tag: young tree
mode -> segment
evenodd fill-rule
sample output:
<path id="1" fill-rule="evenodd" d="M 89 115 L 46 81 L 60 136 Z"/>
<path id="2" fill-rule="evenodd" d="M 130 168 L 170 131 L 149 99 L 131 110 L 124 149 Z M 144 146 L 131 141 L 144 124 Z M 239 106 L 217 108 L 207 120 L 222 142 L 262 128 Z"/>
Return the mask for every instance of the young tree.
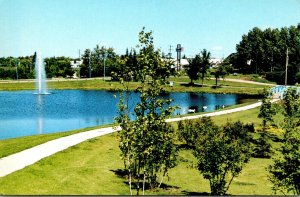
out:
<path id="1" fill-rule="evenodd" d="M 80 66 L 80 77 L 89 77 L 90 62 L 91 58 L 91 53 L 90 49 L 86 49 L 84 52 L 84 54 L 82 54 L 82 58 L 83 62 Z"/>
<path id="2" fill-rule="evenodd" d="M 216 81 L 216 85 L 215 85 L 217 88 L 218 84 L 218 79 L 222 77 L 224 79 L 226 75 L 228 75 L 231 69 L 231 66 L 226 64 L 222 64 L 218 66 L 213 73 L 213 76 L 214 74 Z"/>
<path id="3" fill-rule="evenodd" d="M 271 174 L 270 180 L 272 181 L 273 185 L 273 189 L 276 193 L 278 190 L 285 194 L 287 192 L 292 192 L 298 195 L 300 194 L 300 141 L 300 126 L 299 122 L 300 106 L 299 108 L 300 100 L 300 96 L 295 89 L 289 88 L 285 93 L 283 99 L 283 103 L 285 119 L 285 131 L 284 135 L 283 144 L 279 151 L 279 157 L 274 159 L 274 164 L 268 167 Z"/>
<path id="4" fill-rule="evenodd" d="M 273 122 L 273 117 L 276 113 L 276 111 L 271 102 L 270 99 L 271 92 L 265 89 L 264 90 L 263 95 L 262 104 L 260 108 L 260 112 L 258 116 L 260 118 L 262 118 L 263 128 L 263 132 L 267 131 L 266 130 L 267 122 Z"/>
<path id="5" fill-rule="evenodd" d="M 298 93 L 296 88 L 288 88 L 285 92 L 283 96 L 283 97 L 284 115 L 289 119 L 297 116 L 300 115 L 300 94 Z"/>
<path id="6" fill-rule="evenodd" d="M 167 78 L 170 74 L 170 64 L 165 63 L 160 56 L 160 51 L 154 49 L 152 32 L 147 32 L 143 29 L 139 35 L 139 53 L 137 59 L 139 70 L 137 76 L 141 83 L 138 89 L 140 93 L 140 101 L 135 107 L 134 112 L 135 120 L 131 121 L 129 117 L 128 103 L 122 98 L 119 105 L 119 115 L 116 120 L 120 125 L 122 129 L 119 133 L 120 139 L 120 147 L 125 166 L 129 174 L 129 180 L 135 177 L 137 185 L 137 195 L 140 191 L 140 182 L 142 181 L 143 194 L 144 194 L 146 181 L 153 188 L 161 185 L 162 179 L 167 173 L 169 169 L 175 166 L 176 156 L 176 148 L 173 142 L 174 130 L 171 126 L 166 123 L 165 119 L 174 111 L 174 107 L 167 107 L 172 101 L 159 98 L 163 90 L 163 86 L 167 83 Z M 161 172 L 160 181 L 158 180 L 159 176 L 159 172 Z M 124 80 L 119 80 L 124 83 Z"/>
<path id="7" fill-rule="evenodd" d="M 280 153 L 279 158 L 274 159 L 274 164 L 268 167 L 268 169 L 271 174 L 270 179 L 273 184 L 273 189 L 276 193 L 278 190 L 285 194 L 288 192 L 292 192 L 295 196 L 300 194 L 300 145 L 299 147 L 300 141 L 300 128 L 298 127 L 296 128 L 287 130 L 285 135 L 283 144 L 279 151 Z"/>
<path id="8" fill-rule="evenodd" d="M 191 81 L 190 83 L 191 85 L 195 84 L 193 82 L 194 80 L 198 80 L 200 76 L 201 64 L 201 60 L 200 55 L 196 55 L 192 60 L 189 60 L 189 64 L 185 66 L 185 68 L 186 72 L 189 77 Z"/>
<path id="9" fill-rule="evenodd" d="M 254 129 L 252 125 L 245 125 L 240 122 L 231 123 L 227 123 L 224 127 L 220 127 L 214 124 L 209 117 L 203 117 L 193 126 L 198 130 L 192 132 L 194 141 L 194 149 L 193 153 L 198 162 L 197 166 L 198 170 L 202 173 L 204 178 L 209 180 L 212 195 L 224 195 L 228 190 L 233 179 L 240 174 L 243 167 L 249 160 L 251 153 L 250 137 L 248 133 Z M 190 127 L 189 122 L 182 122 L 183 125 L 178 128 L 180 129 Z"/>
<path id="10" fill-rule="evenodd" d="M 213 128 L 216 126 L 213 122 L 211 118 L 207 117 L 203 117 L 195 121 L 196 120 L 183 120 L 178 122 L 178 136 L 180 141 L 185 143 L 188 147 L 194 150 L 195 148 L 195 142 L 199 136 L 200 135 L 205 132 L 206 129 L 209 128 Z"/>
<path id="11" fill-rule="evenodd" d="M 216 129 L 212 127 L 207 127 L 206 131 L 196 142 L 196 150 L 193 152 L 198 161 L 198 170 L 203 174 L 204 178 L 209 180 L 212 195 L 224 195 L 228 190 L 234 178 L 239 175 L 242 170 L 244 165 L 249 161 L 251 149 L 250 142 L 248 135 L 248 127 L 239 122 L 234 123 L 229 123 L 223 128 Z"/>
<path id="12" fill-rule="evenodd" d="M 268 142 L 267 137 L 265 132 L 261 132 L 260 135 L 260 137 L 256 140 L 255 145 L 253 149 L 253 151 L 252 156 L 258 158 L 271 158 L 272 154 L 273 153 L 271 144 Z"/>

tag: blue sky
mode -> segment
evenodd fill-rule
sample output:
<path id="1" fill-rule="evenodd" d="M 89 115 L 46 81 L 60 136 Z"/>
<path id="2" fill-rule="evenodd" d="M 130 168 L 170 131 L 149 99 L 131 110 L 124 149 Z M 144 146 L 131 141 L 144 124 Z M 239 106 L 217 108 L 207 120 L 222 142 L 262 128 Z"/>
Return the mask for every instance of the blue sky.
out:
<path id="1" fill-rule="evenodd" d="M 235 45 L 241 41 L 241 37 L 254 27 L 258 27 L 264 29 L 268 27 L 274 28 L 300 24 L 300 0 L 0 0 L 0 57 L 7 56 L 21 56 L 32 55 L 35 51 L 39 51 L 45 56 L 61 56 L 78 57 L 78 50 L 93 49 L 97 44 L 115 48 L 116 53 L 123 54 L 127 48 L 135 47 L 138 43 L 138 34 L 144 25 L 147 30 L 153 30 L 156 47 L 167 53 L 170 44 L 174 49 L 179 42 L 184 48 L 184 54 L 190 57 L 198 53 L 204 48 L 208 49 L 214 57 L 225 57 L 235 51 Z M 173 50 L 173 58 L 176 52 Z"/>

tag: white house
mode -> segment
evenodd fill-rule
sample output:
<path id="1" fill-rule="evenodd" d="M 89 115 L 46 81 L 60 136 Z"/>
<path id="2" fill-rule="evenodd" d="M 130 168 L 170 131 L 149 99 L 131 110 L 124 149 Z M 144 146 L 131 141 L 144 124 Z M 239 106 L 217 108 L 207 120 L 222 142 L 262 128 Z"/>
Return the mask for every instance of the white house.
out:
<path id="1" fill-rule="evenodd" d="M 71 66 L 75 71 L 73 75 L 73 78 L 79 78 L 78 75 L 79 77 L 80 67 L 80 66 L 83 62 L 83 60 L 72 60 L 74 61 L 70 61 Z"/>

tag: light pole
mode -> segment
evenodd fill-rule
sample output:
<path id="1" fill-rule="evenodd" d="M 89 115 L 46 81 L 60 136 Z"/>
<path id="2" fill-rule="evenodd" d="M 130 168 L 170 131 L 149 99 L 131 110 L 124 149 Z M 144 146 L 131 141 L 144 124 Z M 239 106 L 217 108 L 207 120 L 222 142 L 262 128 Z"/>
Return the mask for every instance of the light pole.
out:
<path id="1" fill-rule="evenodd" d="M 16 61 L 16 77 L 18 81 L 18 66 L 20 63 L 18 59 Z"/>
<path id="2" fill-rule="evenodd" d="M 103 56 L 104 70 L 103 77 L 104 75 L 103 79 L 105 82 L 105 73 L 106 69 L 105 65 L 105 61 L 107 57 L 107 52 L 104 52 Z"/>
<path id="3" fill-rule="evenodd" d="M 286 54 L 286 59 L 285 72 L 285 86 L 287 86 L 287 78 L 288 64 L 289 58 L 288 53 L 288 49 L 287 47 Z"/>
<path id="4" fill-rule="evenodd" d="M 91 51 L 89 54 L 89 78 L 91 78 Z"/>

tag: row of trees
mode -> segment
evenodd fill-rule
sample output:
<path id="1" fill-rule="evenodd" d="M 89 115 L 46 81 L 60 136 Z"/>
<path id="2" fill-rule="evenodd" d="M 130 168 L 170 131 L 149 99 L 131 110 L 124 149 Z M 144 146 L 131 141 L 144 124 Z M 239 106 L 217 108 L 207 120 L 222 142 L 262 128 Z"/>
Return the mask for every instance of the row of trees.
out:
<path id="1" fill-rule="evenodd" d="M 269 28 L 262 30 L 260 28 L 256 27 L 251 30 L 245 35 L 242 36 L 242 39 L 236 47 L 236 53 L 230 55 L 228 59 L 234 67 L 244 73 L 266 74 L 267 79 L 283 84 L 284 82 L 284 75 L 287 56 L 287 48 L 288 50 L 288 83 L 293 84 L 300 81 L 300 23 L 296 26 L 285 27 L 280 29 L 276 28 L 273 29 Z"/>
<path id="2" fill-rule="evenodd" d="M 35 76 L 35 59 L 34 54 L 33 56 L 29 56 L 16 58 L 10 57 L 4 58 L 0 58 L 0 78 L 5 79 L 33 79 Z M 52 57 L 50 58 L 45 58 L 44 60 L 46 73 L 48 78 L 57 77 L 64 77 L 71 76 L 75 73 L 71 66 L 70 61 L 73 59 L 66 57 Z"/>
<path id="3" fill-rule="evenodd" d="M 97 45 L 96 46 L 93 50 L 87 49 L 85 50 L 83 55 L 82 56 L 83 63 L 80 67 L 80 76 L 85 77 L 99 77 L 104 75 L 104 63 L 105 65 L 105 73 L 106 75 L 110 75 L 111 73 L 118 64 L 119 56 L 115 53 L 114 49 L 110 47 L 109 48 L 103 47 L 105 46 L 99 47 L 101 46 Z"/>
<path id="4" fill-rule="evenodd" d="M 113 48 L 107 48 L 103 46 L 96 45 L 96 47 L 92 50 L 86 49 L 82 55 L 82 63 L 78 69 L 73 69 L 71 65 L 71 61 L 78 61 L 81 59 L 74 59 L 67 57 L 48 57 L 44 59 L 46 74 L 48 78 L 57 77 L 71 77 L 77 71 L 77 76 L 84 77 L 102 77 L 104 74 L 104 66 L 105 68 L 105 75 L 110 77 L 113 72 L 113 80 L 116 79 L 115 74 L 121 76 L 124 68 L 121 62 L 126 61 L 126 66 L 130 66 L 133 72 L 132 80 L 137 80 L 137 73 L 139 68 L 137 66 L 137 55 L 135 49 L 129 50 L 127 49 L 125 54 L 120 56 L 116 54 Z M 0 78 L 5 79 L 30 79 L 34 78 L 35 74 L 35 67 L 34 56 L 28 56 L 24 57 L 13 58 L 15 57 L 0 58 Z"/>
<path id="5" fill-rule="evenodd" d="M 14 57 L 0 58 L 0 78 L 5 79 L 15 79 L 19 78 L 26 79 L 34 78 L 34 65 L 33 56 L 25 56 L 27 57 L 12 58 Z"/>

